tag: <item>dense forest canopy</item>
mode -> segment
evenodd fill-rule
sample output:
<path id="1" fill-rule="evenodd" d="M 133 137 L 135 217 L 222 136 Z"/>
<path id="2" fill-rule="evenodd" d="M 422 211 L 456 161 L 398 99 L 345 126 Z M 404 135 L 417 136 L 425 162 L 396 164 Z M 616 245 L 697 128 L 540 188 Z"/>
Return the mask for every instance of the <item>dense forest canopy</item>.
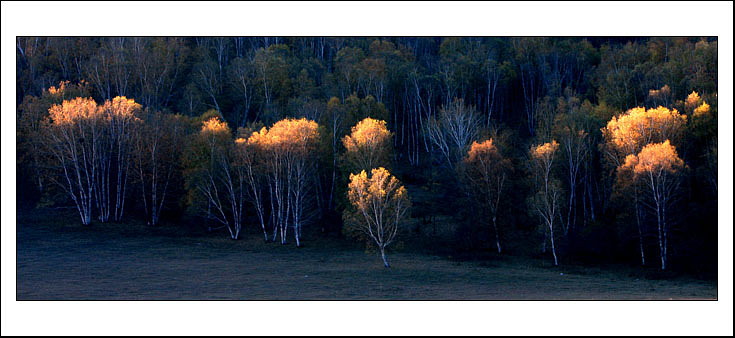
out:
<path id="1" fill-rule="evenodd" d="M 428 236 L 432 228 L 456 224 L 448 238 L 425 242 L 439 251 L 545 253 L 558 262 L 627 262 L 704 272 L 716 269 L 717 209 L 717 38 L 705 37 L 139 37 L 20 37 L 16 38 L 18 207 L 74 206 L 84 223 L 118 221 L 130 214 L 152 224 L 182 221 L 184 214 L 222 225 L 235 240 L 244 229 L 258 229 L 266 241 L 302 241 L 302 231 L 360 238 L 383 253 L 403 222 L 405 230 Z M 367 217 L 368 204 L 386 214 L 386 220 Z M 389 239 L 374 234 L 373 229 L 390 233 Z"/>

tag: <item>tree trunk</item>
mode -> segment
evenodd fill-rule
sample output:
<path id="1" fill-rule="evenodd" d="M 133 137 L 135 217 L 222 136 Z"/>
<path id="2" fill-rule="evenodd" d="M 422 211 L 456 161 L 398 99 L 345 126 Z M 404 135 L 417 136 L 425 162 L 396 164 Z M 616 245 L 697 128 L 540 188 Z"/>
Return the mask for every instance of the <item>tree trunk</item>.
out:
<path id="1" fill-rule="evenodd" d="M 558 266 L 558 261 L 555 249 L 554 237 L 553 228 L 553 223 L 550 223 L 549 226 L 550 232 L 550 236 L 552 252 L 554 259 L 554 265 L 557 266 Z"/>
<path id="2" fill-rule="evenodd" d="M 641 220 L 640 213 L 638 198 L 638 191 L 635 187 L 634 194 L 634 204 L 637 227 L 639 235 L 639 247 L 641 258 L 641 265 L 645 267 L 645 258 L 643 238 L 642 224 Z"/>
<path id="3" fill-rule="evenodd" d="M 386 268 L 390 268 L 390 265 L 385 254 L 385 252 L 384 248 L 382 248 L 380 249 L 381 253 L 381 257 L 383 261 L 385 269 Z"/>
<path id="4" fill-rule="evenodd" d="M 657 210 L 658 232 L 658 237 L 660 250 L 661 268 L 663 272 L 666 268 L 666 249 L 664 241 L 664 235 L 663 231 L 664 231 L 663 227 L 661 214 L 661 210 L 660 206 L 657 206 Z"/>
<path id="5" fill-rule="evenodd" d="M 493 223 L 495 235 L 497 251 L 500 253 L 502 252 L 500 243 L 498 230 L 497 225 L 496 218 L 497 217 L 493 216 Z"/>

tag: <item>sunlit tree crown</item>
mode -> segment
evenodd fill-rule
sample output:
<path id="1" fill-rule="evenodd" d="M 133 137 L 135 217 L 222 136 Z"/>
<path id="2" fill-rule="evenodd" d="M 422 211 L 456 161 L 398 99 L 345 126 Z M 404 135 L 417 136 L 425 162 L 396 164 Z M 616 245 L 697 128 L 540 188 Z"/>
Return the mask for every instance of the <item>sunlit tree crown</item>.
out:
<path id="1" fill-rule="evenodd" d="M 357 151 L 362 148 L 382 145 L 385 141 L 386 143 L 391 136 L 391 132 L 387 129 L 385 121 L 375 119 L 367 117 L 351 128 L 351 134 L 344 137 L 343 139 L 343 143 L 347 151 Z"/>
<path id="2" fill-rule="evenodd" d="M 559 146 L 557 141 L 553 140 L 552 142 L 548 142 L 537 146 L 532 147 L 531 153 L 534 158 L 543 160 L 547 160 L 552 157 L 557 150 Z"/>
<path id="3" fill-rule="evenodd" d="M 391 175 L 389 171 L 382 167 L 373 169 L 369 178 L 365 170 L 357 174 L 350 174 L 349 192 L 348 197 L 351 203 L 359 208 L 367 208 L 377 202 L 397 200 L 406 198 L 407 194 L 406 190 L 395 177 Z"/>
<path id="4" fill-rule="evenodd" d="M 69 100 L 64 100 L 61 105 L 53 105 L 49 110 L 49 116 L 54 125 L 61 125 L 74 123 L 82 119 L 92 119 L 99 116 L 99 110 L 95 101 L 91 98 L 84 98 L 79 97 Z"/>
<path id="5" fill-rule="evenodd" d="M 213 117 L 203 122 L 201 130 L 201 134 L 216 134 L 225 133 L 225 132 L 229 133 L 229 128 L 226 122 L 223 121 L 216 117 Z"/>
<path id="6" fill-rule="evenodd" d="M 703 101 L 701 105 L 694 109 L 693 114 L 694 117 L 699 117 L 706 116 L 710 111 L 710 105 Z"/>
<path id="7" fill-rule="evenodd" d="M 269 129 L 264 127 L 259 131 L 253 132 L 248 138 L 246 143 L 265 148 L 273 148 L 288 149 L 301 148 L 315 146 L 319 133 L 317 123 L 306 118 L 296 119 L 287 118 L 277 122 Z"/>
<path id="8" fill-rule="evenodd" d="M 470 147 L 466 161 L 470 163 L 475 162 L 482 159 L 486 159 L 495 157 L 499 155 L 497 147 L 494 144 L 492 139 L 489 139 L 480 143 L 474 141 Z"/>
<path id="9" fill-rule="evenodd" d="M 125 118 L 133 118 L 142 108 L 142 106 L 134 101 L 134 99 L 129 99 L 124 96 L 117 96 L 111 100 L 107 100 L 100 108 L 110 116 L 108 117 Z"/>
<path id="10" fill-rule="evenodd" d="M 633 170 L 634 174 L 638 176 L 650 173 L 657 173 L 661 172 L 674 173 L 678 171 L 684 167 L 684 162 L 679 157 L 675 147 L 669 143 L 669 139 L 661 143 L 653 143 L 645 146 L 638 155 L 628 155 L 625 160 L 624 168 Z"/>
<path id="11" fill-rule="evenodd" d="M 614 145 L 618 150 L 628 154 L 637 152 L 643 146 L 652 142 L 659 142 L 679 136 L 686 123 L 687 116 L 679 113 L 676 109 L 671 109 L 661 106 L 656 108 L 646 109 L 642 107 L 638 107 L 631 109 L 624 113 L 611 119 L 602 131 L 606 139 Z"/>
<path id="12" fill-rule="evenodd" d="M 700 95 L 695 91 L 694 91 L 690 94 L 689 94 L 685 102 L 685 106 L 687 110 L 688 111 L 692 111 L 691 110 L 699 105 L 701 101 Z"/>

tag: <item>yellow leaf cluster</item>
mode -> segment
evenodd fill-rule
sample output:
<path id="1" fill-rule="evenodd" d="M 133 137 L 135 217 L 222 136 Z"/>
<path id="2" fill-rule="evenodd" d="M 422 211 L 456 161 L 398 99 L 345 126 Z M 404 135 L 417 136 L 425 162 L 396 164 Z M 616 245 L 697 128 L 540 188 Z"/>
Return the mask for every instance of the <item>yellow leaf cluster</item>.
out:
<path id="1" fill-rule="evenodd" d="M 133 118 L 137 112 L 141 110 L 142 106 L 134 101 L 134 99 L 129 99 L 124 96 L 116 96 L 112 101 L 108 100 L 100 107 L 106 113 L 108 118 Z"/>
<path id="2" fill-rule="evenodd" d="M 548 142 L 543 144 L 532 147 L 531 154 L 536 159 L 543 160 L 547 160 L 552 157 L 557 150 L 559 146 L 557 141 L 553 140 L 552 142 Z"/>
<path id="3" fill-rule="evenodd" d="M 315 122 L 305 118 L 297 119 L 286 118 L 277 122 L 271 127 L 269 134 L 272 138 L 280 142 L 299 145 L 304 145 L 314 143 L 318 137 L 318 124 Z"/>
<path id="4" fill-rule="evenodd" d="M 287 118 L 277 122 L 268 130 L 265 126 L 259 131 L 253 132 L 246 142 L 266 149 L 286 151 L 297 149 L 305 149 L 309 147 L 315 146 L 319 135 L 318 126 L 316 122 L 304 118 L 298 119 Z"/>
<path id="5" fill-rule="evenodd" d="M 643 145 L 657 141 L 662 141 L 676 135 L 685 125 L 687 116 L 679 113 L 676 109 L 671 109 L 661 106 L 656 108 L 646 109 L 642 107 L 637 107 L 629 110 L 623 114 L 612 118 L 602 132 L 608 142 L 612 144 L 617 150 L 627 154 L 636 153 Z"/>
<path id="6" fill-rule="evenodd" d="M 98 105 L 92 98 L 83 98 L 79 97 L 69 100 L 64 100 L 61 105 L 53 105 L 49 110 L 49 116 L 52 122 L 56 125 L 60 125 L 78 122 L 81 120 L 92 120 L 97 119 L 109 121 L 111 118 L 120 119 L 136 119 L 135 114 L 140 111 L 141 105 L 136 103 L 133 99 L 117 96 L 112 101 L 108 100 L 102 105 Z M 59 93 L 64 90 L 64 82 L 62 82 L 59 88 L 51 87 L 49 92 Z"/>
<path id="7" fill-rule="evenodd" d="M 689 94 L 685 102 L 685 107 L 688 112 L 689 112 L 700 104 L 701 100 L 700 95 L 695 91 L 694 91 L 690 94 Z"/>
<path id="8" fill-rule="evenodd" d="M 636 177 L 637 176 L 650 173 L 655 173 L 663 171 L 670 173 L 675 173 L 684 167 L 684 162 L 678 155 L 675 147 L 669 143 L 669 139 L 661 143 L 652 143 L 645 146 L 638 155 L 628 155 L 625 160 L 624 169 L 632 169 Z"/>
<path id="9" fill-rule="evenodd" d="M 491 158 L 498 155 L 498 149 L 494 144 L 492 139 L 489 139 L 480 143 L 475 141 L 471 144 L 466 161 L 470 163 L 475 162 L 481 159 Z"/>
<path id="10" fill-rule="evenodd" d="M 389 140 L 391 133 L 386 126 L 386 122 L 368 117 L 357 123 L 359 124 L 352 127 L 351 134 L 344 137 L 342 141 L 347 151 L 352 152 L 360 151 L 366 147 L 373 147 L 380 146 Z"/>
<path id="11" fill-rule="evenodd" d="M 710 105 L 705 102 L 704 101 L 701 105 L 694 109 L 693 116 L 696 117 L 701 117 L 707 115 L 710 111 Z"/>
<path id="12" fill-rule="evenodd" d="M 216 117 L 213 117 L 205 121 L 204 120 L 201 130 L 201 134 L 218 134 L 222 133 L 229 132 L 229 128 L 226 122 L 223 121 Z"/>
<path id="13" fill-rule="evenodd" d="M 52 86 L 47 90 L 49 94 L 56 96 L 58 96 L 62 95 L 67 86 L 70 82 L 71 81 L 61 81 L 58 87 L 54 86 Z"/>
<path id="14" fill-rule="evenodd" d="M 80 120 L 89 120 L 99 117 L 101 112 L 96 103 L 92 98 L 84 98 L 79 97 L 69 100 L 64 100 L 61 105 L 55 104 L 49 110 L 49 117 L 54 125 L 63 125 L 76 123 Z"/>
<path id="15" fill-rule="evenodd" d="M 386 169 L 382 167 L 371 170 L 370 178 L 364 170 L 357 174 L 350 174 L 350 179 L 348 197 L 351 203 L 359 209 L 367 209 L 371 206 L 378 205 L 384 205 L 398 201 L 407 198 L 407 192 L 404 186 L 400 185 L 400 182 Z"/>

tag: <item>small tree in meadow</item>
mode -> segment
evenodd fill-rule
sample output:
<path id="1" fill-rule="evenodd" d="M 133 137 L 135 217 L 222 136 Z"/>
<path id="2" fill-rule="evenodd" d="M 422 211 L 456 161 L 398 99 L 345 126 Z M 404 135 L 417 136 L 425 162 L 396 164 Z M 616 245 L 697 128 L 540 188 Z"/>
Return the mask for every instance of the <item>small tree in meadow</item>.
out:
<path id="1" fill-rule="evenodd" d="M 386 268 L 390 267 L 385 252 L 386 248 L 395 240 L 401 222 L 405 216 L 410 204 L 405 187 L 383 167 L 372 170 L 370 177 L 364 170 L 357 174 L 350 174 L 348 198 L 355 210 L 356 221 L 354 225 L 370 240 L 376 245 Z"/>

